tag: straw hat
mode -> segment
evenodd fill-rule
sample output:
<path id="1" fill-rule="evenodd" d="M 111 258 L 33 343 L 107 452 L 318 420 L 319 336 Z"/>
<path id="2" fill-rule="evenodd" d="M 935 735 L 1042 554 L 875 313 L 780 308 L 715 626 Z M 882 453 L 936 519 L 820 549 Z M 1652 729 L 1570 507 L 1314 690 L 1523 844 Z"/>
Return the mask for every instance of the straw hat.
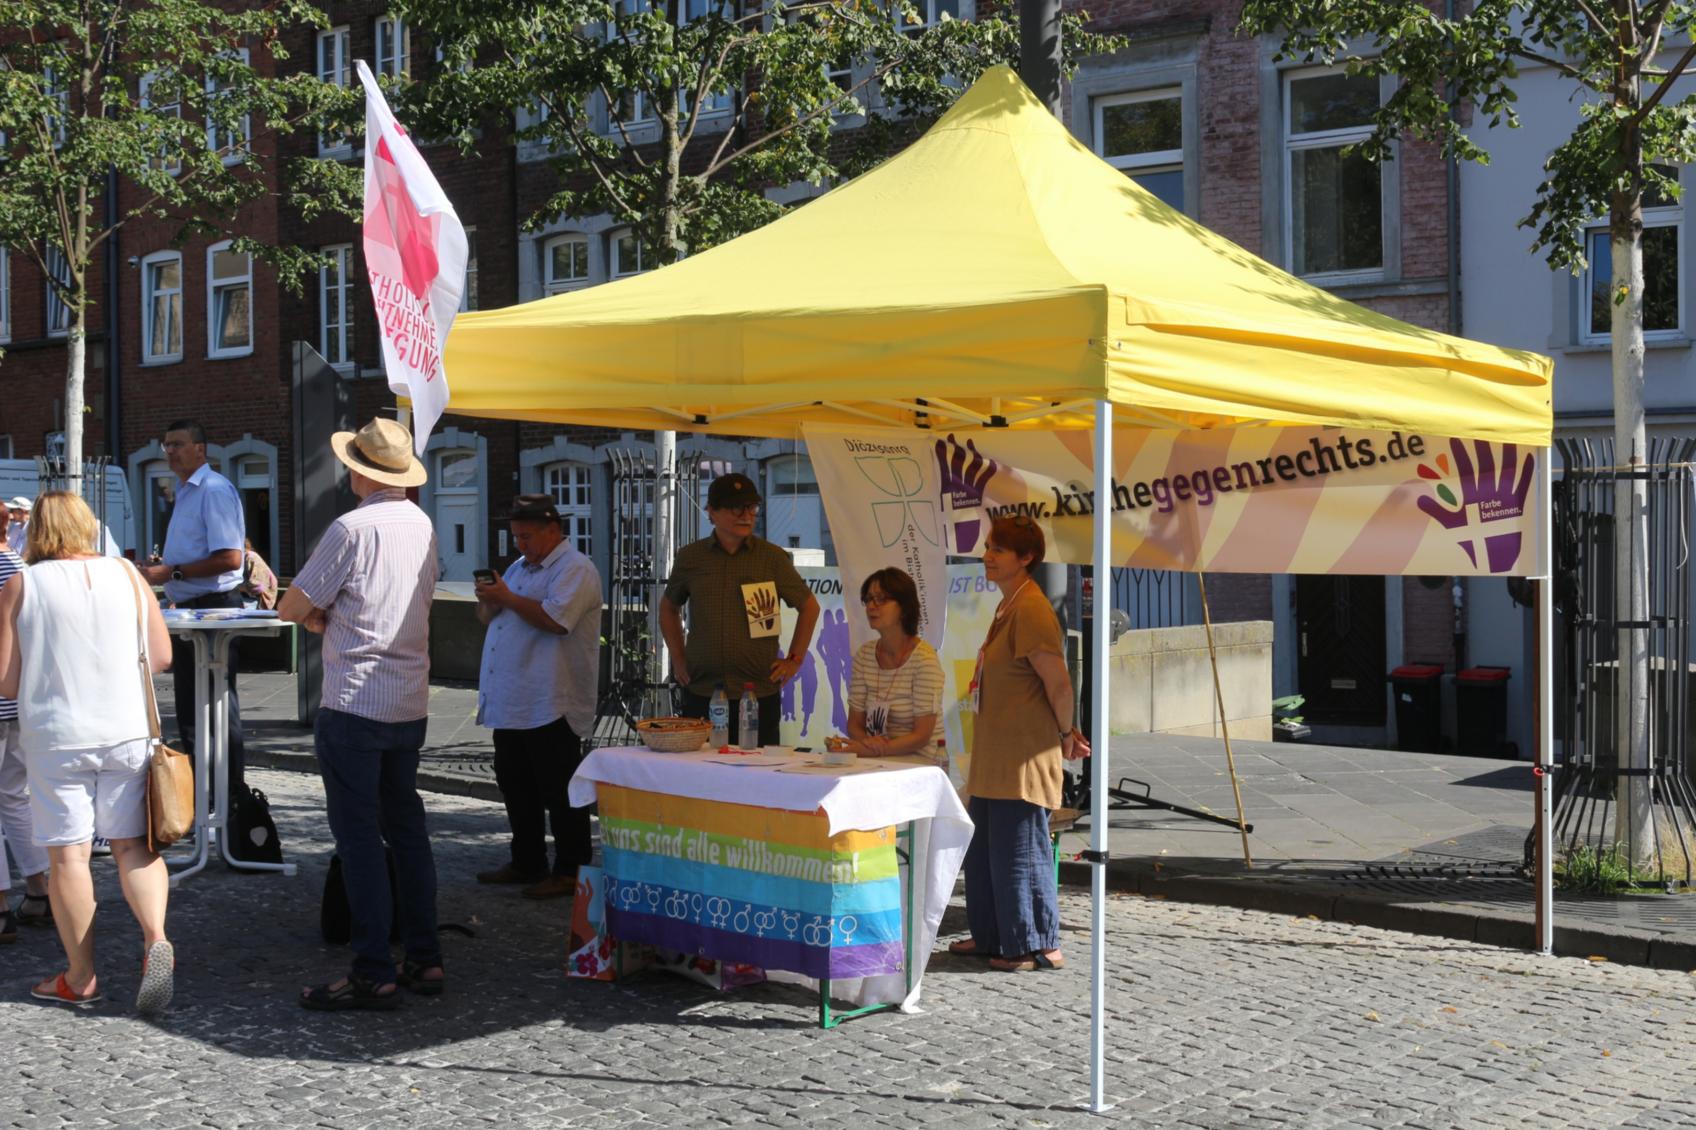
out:
<path id="1" fill-rule="evenodd" d="M 357 432 L 336 432 L 331 438 L 332 453 L 344 464 L 375 482 L 394 487 L 410 487 L 425 483 L 427 476 L 426 469 L 413 453 L 412 436 L 406 428 L 391 420 L 377 417 Z"/>

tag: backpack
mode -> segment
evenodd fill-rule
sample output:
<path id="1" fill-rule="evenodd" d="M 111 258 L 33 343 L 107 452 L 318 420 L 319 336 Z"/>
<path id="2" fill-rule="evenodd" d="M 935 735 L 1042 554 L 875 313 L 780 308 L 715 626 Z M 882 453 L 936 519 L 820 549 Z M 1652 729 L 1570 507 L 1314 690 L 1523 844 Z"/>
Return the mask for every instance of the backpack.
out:
<path id="1" fill-rule="evenodd" d="M 244 786 L 232 795 L 232 806 L 226 828 L 227 848 L 235 857 L 245 862 L 282 863 L 283 858 L 276 826 L 270 812 L 268 800 L 263 792 Z"/>
<path id="2" fill-rule="evenodd" d="M 334 945 L 347 945 L 351 939 L 351 915 L 342 864 L 339 854 L 332 854 L 327 871 L 321 906 L 320 925 L 321 935 L 327 943 Z M 389 883 L 391 906 L 391 921 L 390 942 L 399 941 L 399 916 L 394 907 L 395 865 L 392 850 L 385 847 L 385 860 Z"/>

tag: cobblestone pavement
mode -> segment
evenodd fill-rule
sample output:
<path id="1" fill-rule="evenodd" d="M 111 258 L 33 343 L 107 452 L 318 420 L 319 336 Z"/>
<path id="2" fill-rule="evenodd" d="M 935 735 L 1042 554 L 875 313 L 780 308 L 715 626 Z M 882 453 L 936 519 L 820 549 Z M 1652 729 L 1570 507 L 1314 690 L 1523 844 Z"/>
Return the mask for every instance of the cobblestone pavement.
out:
<path id="1" fill-rule="evenodd" d="M 829 1034 L 815 1029 L 813 1000 L 791 987 L 762 985 L 723 996 L 657 972 L 612 985 L 566 981 L 559 972 L 567 902 L 526 903 L 509 888 L 478 888 L 472 873 L 502 857 L 504 818 L 497 806 L 467 797 L 429 796 L 445 919 L 474 925 L 477 938 L 445 937 L 452 986 L 442 999 L 410 998 L 399 1014 L 310 1015 L 292 1001 L 298 986 L 334 974 L 347 959 L 317 938 L 318 899 L 328 852 L 317 781 L 300 773 L 254 772 L 255 782 L 270 795 L 298 878 L 240 875 L 215 867 L 173 892 L 170 923 L 179 951 L 178 1000 L 156 1027 L 133 1012 L 140 944 L 108 863 L 99 863 L 101 972 L 108 1001 L 80 1013 L 28 1000 L 27 983 L 60 967 L 52 932 L 33 929 L 0 953 L 0 1052 L 11 1070 L 0 1125 L 19 1127 L 468 1127 L 793 1125 L 1082 1126 L 1688 1126 L 1696 1122 L 1695 979 L 1692 974 L 1531 956 L 1475 945 L 1305 919 L 1123 896 L 1110 901 L 1110 1093 L 1118 1105 L 1107 1120 L 1079 1112 L 1087 1087 L 1087 895 L 1062 895 L 1068 970 L 1008 977 L 942 954 L 929 962 L 924 1015 L 862 1017 Z M 963 928 L 957 905 L 944 931 Z"/>

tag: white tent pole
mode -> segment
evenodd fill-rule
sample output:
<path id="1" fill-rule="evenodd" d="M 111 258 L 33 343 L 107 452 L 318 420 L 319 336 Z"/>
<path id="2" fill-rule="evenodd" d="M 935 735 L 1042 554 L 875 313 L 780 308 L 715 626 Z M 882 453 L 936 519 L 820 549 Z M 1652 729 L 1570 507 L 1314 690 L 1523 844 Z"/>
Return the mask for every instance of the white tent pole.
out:
<path id="1" fill-rule="evenodd" d="M 1092 944 L 1091 1041 L 1091 1111 L 1099 1113 L 1111 1108 L 1104 1095 L 1105 930 L 1106 868 L 1108 848 L 1109 690 L 1113 492 L 1112 457 L 1113 405 L 1103 398 L 1095 405 L 1095 501 L 1093 529 L 1093 617 L 1090 644 L 1092 670 L 1090 736 L 1092 747 L 1090 791 L 1091 805 L 1091 930 Z"/>
<path id="2" fill-rule="evenodd" d="M 1537 671 L 1537 733 L 1535 802 L 1537 951 L 1544 956 L 1553 954 L 1553 867 L 1552 812 L 1554 748 L 1553 586 L 1554 560 L 1552 475 L 1553 447 L 1540 450 L 1537 495 L 1539 509 L 1537 531 L 1544 565 L 1536 584 L 1536 613 L 1538 628 Z"/>

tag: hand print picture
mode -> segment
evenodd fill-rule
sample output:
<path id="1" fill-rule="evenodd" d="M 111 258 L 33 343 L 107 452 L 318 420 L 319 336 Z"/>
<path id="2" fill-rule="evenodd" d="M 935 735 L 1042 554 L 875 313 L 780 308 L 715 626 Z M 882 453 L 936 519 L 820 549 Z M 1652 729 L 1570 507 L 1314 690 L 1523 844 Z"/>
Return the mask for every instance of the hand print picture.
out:
<path id="1" fill-rule="evenodd" d="M 776 637 L 779 633 L 779 609 L 778 596 L 774 582 L 755 582 L 741 585 L 750 638 L 758 639 Z"/>
<path id="2" fill-rule="evenodd" d="M 1429 463 L 1421 462 L 1416 469 L 1420 479 L 1435 482 L 1435 497 L 1424 495 L 1417 500 L 1419 509 L 1445 529 L 1464 533 L 1457 543 L 1475 567 L 1480 564 L 1473 534 L 1482 535 L 1487 569 L 1493 574 L 1512 570 L 1520 558 L 1523 536 L 1518 529 L 1491 535 L 1478 528 L 1494 522 L 1517 520 L 1525 513 L 1527 497 L 1534 479 L 1535 457 L 1528 451 L 1520 462 L 1516 444 L 1502 445 L 1500 468 L 1496 467 L 1495 445 L 1485 441 L 1470 441 L 1476 455 L 1468 453 L 1469 440 L 1450 439 L 1453 467 L 1448 453 L 1439 453 Z M 1452 475 L 1459 490 L 1458 498 L 1449 480 Z"/>

